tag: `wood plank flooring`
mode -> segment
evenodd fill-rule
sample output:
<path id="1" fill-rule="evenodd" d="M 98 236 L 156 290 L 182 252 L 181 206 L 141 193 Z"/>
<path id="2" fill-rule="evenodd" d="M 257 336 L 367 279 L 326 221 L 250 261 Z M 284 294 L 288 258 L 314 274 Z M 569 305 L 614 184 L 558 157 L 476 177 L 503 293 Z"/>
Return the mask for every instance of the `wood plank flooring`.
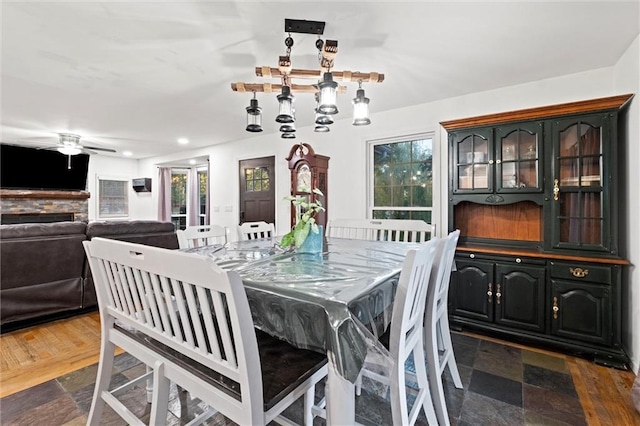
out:
<path id="1" fill-rule="evenodd" d="M 0 338 L 0 397 L 4 397 L 98 362 L 100 349 L 100 321 L 98 311 L 68 319 L 61 320 L 4 334 Z"/>
<path id="2" fill-rule="evenodd" d="M 100 326 L 98 313 L 94 312 L 71 318 L 8 333 L 0 336 L 0 397 L 4 397 L 92 364 L 98 362 L 100 343 Z M 538 352 L 564 357 L 569 368 L 589 425 L 640 425 L 640 414 L 634 409 L 630 391 L 635 377 L 634 372 L 618 370 L 597 365 L 588 360 L 532 348 L 474 334 L 466 333 L 472 336 Z"/>

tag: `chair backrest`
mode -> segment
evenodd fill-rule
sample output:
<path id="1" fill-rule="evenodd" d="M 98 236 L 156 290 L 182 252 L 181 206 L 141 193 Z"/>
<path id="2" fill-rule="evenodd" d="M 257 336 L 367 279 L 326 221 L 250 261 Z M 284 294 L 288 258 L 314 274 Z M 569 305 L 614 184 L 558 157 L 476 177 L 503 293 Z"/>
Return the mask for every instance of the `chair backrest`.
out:
<path id="1" fill-rule="evenodd" d="M 249 240 L 273 237 L 275 232 L 274 224 L 261 221 L 258 222 L 245 222 L 238 226 L 238 232 L 240 240 Z"/>
<path id="2" fill-rule="evenodd" d="M 103 331 L 108 336 L 122 332 L 112 326 L 116 319 L 125 327 L 177 351 L 192 362 L 208 368 L 240 385 L 240 399 L 232 398 L 226 390 L 208 387 L 222 401 L 217 410 L 241 424 L 263 423 L 263 401 L 260 360 L 255 332 L 248 302 L 241 279 L 235 271 L 225 272 L 207 257 L 171 250 L 99 238 L 83 243 L 95 280 Z"/>
<path id="3" fill-rule="evenodd" d="M 423 242 L 427 241 L 435 235 L 435 226 L 420 220 L 384 219 L 334 219 L 329 221 L 327 228 L 327 236 L 334 237 L 368 240 L 412 242 Z"/>
<path id="4" fill-rule="evenodd" d="M 460 234 L 460 230 L 451 231 L 448 236 L 439 240 L 436 251 L 428 293 L 427 314 L 427 321 L 441 309 L 446 309 L 448 292 L 452 269 L 454 261 L 455 252 Z"/>
<path id="5" fill-rule="evenodd" d="M 438 239 L 434 238 L 424 244 L 418 249 L 410 250 L 407 254 L 400 275 L 394 302 L 390 335 L 390 351 L 394 359 L 400 360 L 404 370 L 404 361 L 408 355 L 418 343 L 422 344 L 422 338 L 427 292 Z"/>
<path id="6" fill-rule="evenodd" d="M 227 244 L 228 228 L 217 225 L 205 225 L 201 226 L 192 226 L 188 227 L 184 230 L 177 230 L 178 241 L 181 249 L 207 246 L 217 244 Z"/>

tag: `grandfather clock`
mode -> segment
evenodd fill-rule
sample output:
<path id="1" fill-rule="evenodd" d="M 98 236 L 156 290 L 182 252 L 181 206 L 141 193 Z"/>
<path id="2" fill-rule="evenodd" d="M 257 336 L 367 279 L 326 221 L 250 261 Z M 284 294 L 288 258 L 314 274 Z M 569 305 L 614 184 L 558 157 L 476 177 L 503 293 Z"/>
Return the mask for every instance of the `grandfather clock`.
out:
<path id="1" fill-rule="evenodd" d="M 330 157 L 316 154 L 311 146 L 305 143 L 293 145 L 287 158 L 288 166 L 291 171 L 291 194 L 294 196 L 298 195 L 306 197 L 312 202 L 320 201 L 324 208 L 328 210 L 328 164 Z M 316 218 L 316 224 L 326 226 L 327 210 L 320 212 Z M 295 226 L 295 211 L 292 206 L 291 213 L 291 226 Z M 310 191 L 314 188 L 318 188 L 325 196 L 320 196 Z"/>

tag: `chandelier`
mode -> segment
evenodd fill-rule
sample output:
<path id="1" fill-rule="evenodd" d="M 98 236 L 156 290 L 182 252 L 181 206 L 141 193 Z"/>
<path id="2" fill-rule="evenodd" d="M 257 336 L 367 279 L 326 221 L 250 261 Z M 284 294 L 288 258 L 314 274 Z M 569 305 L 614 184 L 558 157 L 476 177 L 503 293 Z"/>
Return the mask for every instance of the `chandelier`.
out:
<path id="1" fill-rule="evenodd" d="M 310 94 L 314 96 L 315 132 L 328 132 L 333 121 L 332 116 L 338 114 L 337 95 L 347 93 L 347 87 L 338 83 L 357 82 L 358 86 L 355 97 L 352 101 L 353 107 L 353 126 L 370 125 L 369 110 L 369 101 L 362 86 L 363 83 L 381 83 L 384 79 L 384 74 L 373 72 L 366 73 L 349 71 L 332 71 L 339 43 L 335 40 L 324 40 L 320 37 L 324 32 L 325 22 L 289 19 L 285 19 L 285 33 L 288 34 L 284 41 L 286 52 L 284 56 L 279 56 L 278 68 L 264 66 L 255 68 L 256 76 L 268 79 L 279 79 L 281 83 L 249 83 L 239 82 L 230 84 L 233 91 L 252 94 L 249 105 L 246 109 L 247 119 L 246 130 L 250 132 L 262 132 L 262 111 L 255 93 L 277 93 L 276 97 L 279 107 L 278 114 L 275 120 L 280 126 L 281 138 L 295 138 L 295 94 Z M 318 52 L 319 69 L 297 69 L 292 67 L 291 52 L 294 42 L 291 33 L 314 34 L 318 36 L 315 45 Z M 315 84 L 297 84 L 292 82 L 299 79 L 304 80 L 315 80 Z"/>

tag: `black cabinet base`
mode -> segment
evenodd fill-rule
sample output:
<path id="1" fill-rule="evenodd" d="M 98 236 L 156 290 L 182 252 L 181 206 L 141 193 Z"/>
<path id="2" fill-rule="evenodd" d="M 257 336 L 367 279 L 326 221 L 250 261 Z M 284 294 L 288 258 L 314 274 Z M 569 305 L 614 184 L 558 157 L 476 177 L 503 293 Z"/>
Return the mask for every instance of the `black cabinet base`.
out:
<path id="1" fill-rule="evenodd" d="M 450 329 L 456 331 L 463 331 L 467 330 L 516 343 L 560 352 L 591 360 L 597 364 L 622 370 L 628 370 L 629 358 L 621 348 L 604 348 L 578 342 L 572 342 L 565 339 L 555 339 L 551 336 L 523 332 L 522 330 L 514 330 L 498 327 L 492 324 L 482 324 L 465 318 L 452 316 L 450 319 Z"/>

